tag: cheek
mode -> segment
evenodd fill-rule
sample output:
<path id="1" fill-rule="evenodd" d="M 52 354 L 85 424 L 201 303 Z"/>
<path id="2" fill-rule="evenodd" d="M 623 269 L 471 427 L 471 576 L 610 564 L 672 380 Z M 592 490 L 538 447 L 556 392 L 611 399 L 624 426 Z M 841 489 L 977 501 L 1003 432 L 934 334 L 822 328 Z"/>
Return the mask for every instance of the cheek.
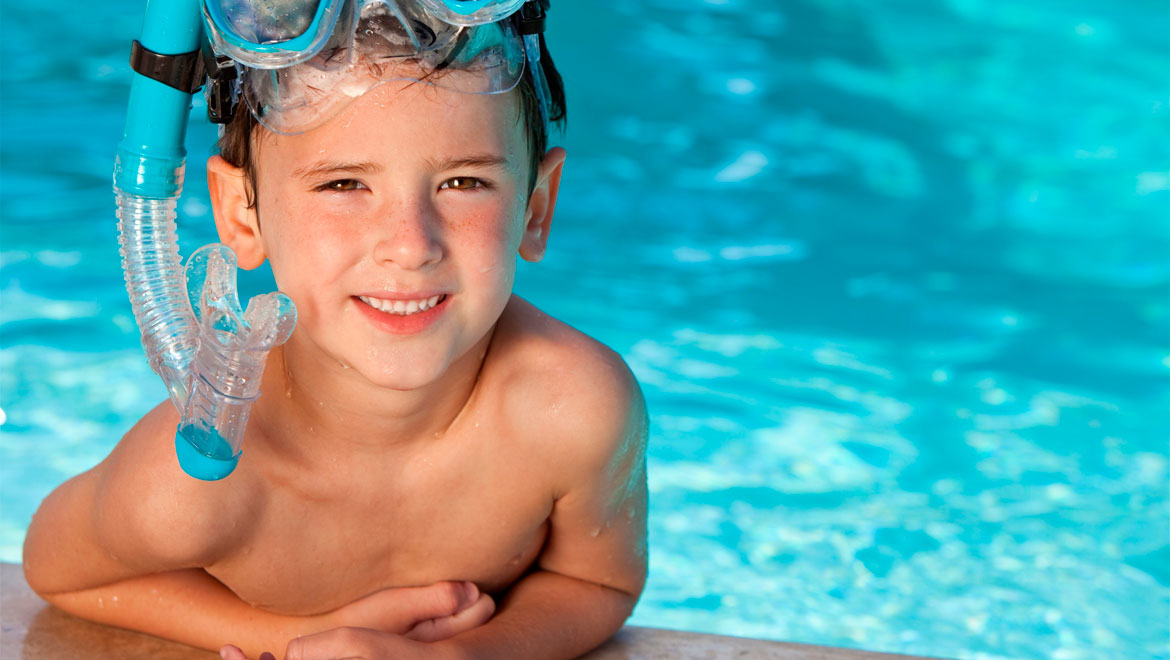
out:
<path id="1" fill-rule="evenodd" d="M 320 221 L 325 216 L 311 205 L 274 199 L 267 207 L 261 209 L 261 239 L 277 284 L 299 304 L 307 301 L 303 300 L 311 284 L 330 281 L 337 272 L 337 264 L 345 260 L 347 251 L 360 242 L 352 223 L 328 223 Z"/>
<path id="2" fill-rule="evenodd" d="M 487 204 L 459 215 L 447 223 L 452 236 L 457 236 L 463 244 L 476 247 L 484 255 L 515 252 L 518 248 L 522 232 L 523 208 L 508 200 L 501 200 L 497 203 Z"/>

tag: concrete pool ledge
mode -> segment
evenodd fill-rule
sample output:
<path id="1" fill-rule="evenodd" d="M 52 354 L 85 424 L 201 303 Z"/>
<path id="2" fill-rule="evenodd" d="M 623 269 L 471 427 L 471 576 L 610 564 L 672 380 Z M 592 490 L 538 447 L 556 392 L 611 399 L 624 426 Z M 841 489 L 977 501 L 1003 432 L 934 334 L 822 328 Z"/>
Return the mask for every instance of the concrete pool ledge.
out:
<path id="1" fill-rule="evenodd" d="M 0 621 L 2 628 L 0 639 L 0 658 L 7 660 L 133 660 L 216 660 L 218 655 L 149 636 L 80 620 L 48 605 L 28 588 L 19 564 L 0 564 Z M 732 658 L 739 660 L 889 660 L 914 657 L 833 648 L 627 626 L 604 646 L 585 656 L 582 660 L 698 660 Z"/>

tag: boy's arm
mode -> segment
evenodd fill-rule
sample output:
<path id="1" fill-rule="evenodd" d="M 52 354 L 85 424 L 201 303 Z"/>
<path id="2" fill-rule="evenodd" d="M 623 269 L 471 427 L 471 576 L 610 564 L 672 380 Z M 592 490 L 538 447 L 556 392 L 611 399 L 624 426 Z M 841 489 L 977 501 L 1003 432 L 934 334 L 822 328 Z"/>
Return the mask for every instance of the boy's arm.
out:
<path id="1" fill-rule="evenodd" d="M 647 508 L 646 462 L 647 422 L 644 402 L 636 381 L 618 356 L 606 351 L 596 370 L 574 384 L 580 390 L 570 405 L 563 406 L 547 431 L 547 440 L 557 444 L 555 470 L 570 476 L 551 513 L 549 537 L 533 571 L 510 589 L 493 619 L 481 627 L 456 636 L 444 643 L 456 651 L 456 658 L 573 658 L 590 651 L 617 632 L 631 613 L 643 589 L 647 570 L 646 522 Z"/>
<path id="2" fill-rule="evenodd" d="M 76 616 L 164 637 L 204 648 L 217 648 L 222 636 L 245 629 L 266 639 L 301 632 L 307 621 L 269 615 L 250 607 L 201 568 L 241 541 L 248 528 L 249 500 L 240 479 L 215 483 L 199 482 L 183 474 L 172 456 L 176 415 L 168 402 L 163 402 L 131 429 L 109 456 L 95 468 L 64 483 L 46 498 L 30 524 L 24 547 L 24 569 L 29 585 L 49 602 Z"/>
<path id="3" fill-rule="evenodd" d="M 252 607 L 202 569 L 247 539 L 256 500 L 239 474 L 227 482 L 202 483 L 183 474 L 173 456 L 174 411 L 166 401 L 136 425 L 103 463 L 61 485 L 42 503 L 29 528 L 24 547 L 24 570 L 29 585 L 47 601 L 76 616 L 214 650 L 229 640 L 258 655 L 261 649 L 283 646 L 289 639 L 344 625 L 358 625 L 404 633 L 416 622 L 449 616 L 464 609 L 479 596 L 454 583 L 379 592 L 328 614 L 303 617 L 278 615 Z"/>

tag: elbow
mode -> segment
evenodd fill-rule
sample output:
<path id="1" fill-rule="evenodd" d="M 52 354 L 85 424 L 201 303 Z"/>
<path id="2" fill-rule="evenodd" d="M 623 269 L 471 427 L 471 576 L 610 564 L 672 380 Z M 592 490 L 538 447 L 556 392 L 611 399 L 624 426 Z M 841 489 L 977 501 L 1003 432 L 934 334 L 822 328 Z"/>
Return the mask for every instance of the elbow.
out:
<path id="1" fill-rule="evenodd" d="M 622 622 L 629 618 L 638 603 L 643 592 L 645 578 L 643 574 L 639 579 L 622 582 L 613 582 L 595 585 L 602 588 L 608 593 L 612 611 L 619 615 Z"/>
<path id="2" fill-rule="evenodd" d="M 50 582 L 51 578 L 50 571 L 45 568 L 46 561 L 38 540 L 36 517 L 28 529 L 22 548 L 22 568 L 25 580 L 30 589 L 43 598 L 47 598 L 51 591 Z"/>
<path id="3" fill-rule="evenodd" d="M 32 519 L 22 547 L 22 567 L 25 580 L 30 589 L 46 601 L 53 603 L 53 596 L 69 592 L 73 587 L 69 580 L 85 562 L 77 563 L 71 560 L 66 541 L 59 532 L 46 524 L 43 511 L 38 511 Z"/>
<path id="4" fill-rule="evenodd" d="M 622 599 L 624 610 L 624 615 L 623 620 L 630 616 L 638 603 L 643 592 L 644 583 L 644 579 L 635 586 L 631 588 L 616 590 L 622 595 Z"/>
<path id="5" fill-rule="evenodd" d="M 51 596 L 62 591 L 59 579 L 52 567 L 52 559 L 41 545 L 37 543 L 31 530 L 24 543 L 22 553 L 22 567 L 25 580 L 30 589 L 39 596 L 47 601 L 52 602 Z"/>
<path id="6" fill-rule="evenodd" d="M 22 567 L 25 580 L 30 589 L 43 599 L 49 600 L 52 592 L 51 576 L 45 571 L 41 569 L 42 563 L 36 553 L 30 551 L 29 542 L 25 542 L 22 558 Z"/>

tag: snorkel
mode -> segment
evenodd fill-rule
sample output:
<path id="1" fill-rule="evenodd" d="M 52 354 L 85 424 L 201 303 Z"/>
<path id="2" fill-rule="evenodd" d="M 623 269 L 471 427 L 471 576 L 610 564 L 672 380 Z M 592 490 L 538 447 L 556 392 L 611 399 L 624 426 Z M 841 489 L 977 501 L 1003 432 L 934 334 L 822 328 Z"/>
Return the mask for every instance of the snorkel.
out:
<path id="1" fill-rule="evenodd" d="M 287 340 L 296 324 L 296 307 L 281 292 L 255 297 L 242 313 L 236 291 L 236 259 L 231 249 L 221 245 L 204 246 L 182 267 L 177 243 L 176 206 L 182 191 L 186 127 L 192 95 L 204 81 L 200 52 L 202 27 L 198 0 L 149 0 L 140 39 L 132 51 L 133 76 L 124 134 L 118 147 L 114 173 L 121 258 L 128 292 L 150 366 L 162 379 L 181 417 L 174 442 L 181 469 L 194 478 L 211 481 L 225 478 L 235 469 L 251 403 L 259 396 L 259 383 L 268 351 Z"/>
<path id="2" fill-rule="evenodd" d="M 183 185 L 186 128 L 193 94 L 208 80 L 208 116 L 218 124 L 228 121 L 245 95 L 255 118 L 269 130 L 284 132 L 279 119 L 307 106 L 274 81 L 322 48 L 345 8 L 381 5 L 398 20 L 409 40 L 419 57 L 442 57 L 441 66 L 473 68 L 485 62 L 470 93 L 501 93 L 514 87 L 524 69 L 509 57 L 490 59 L 490 49 L 472 51 L 464 63 L 456 49 L 484 34 L 524 44 L 511 49 L 531 68 L 544 125 L 548 123 L 548 88 L 540 63 L 540 37 L 549 0 L 414 0 L 412 4 L 391 0 L 179 0 L 148 0 L 141 37 L 133 46 L 130 59 L 134 72 L 124 133 L 117 150 L 114 174 L 120 249 L 128 294 L 151 368 L 160 376 L 181 418 L 174 440 L 179 464 L 189 476 L 208 481 L 226 478 L 236 468 L 251 405 L 260 395 L 259 385 L 269 350 L 288 341 L 297 320 L 293 301 L 279 292 L 256 296 L 242 312 L 236 288 L 236 256 L 229 247 L 217 244 L 201 247 L 182 266 L 177 240 L 176 209 Z M 453 38 L 445 43 L 448 50 L 421 49 L 423 35 L 435 41 L 436 32 L 419 19 L 422 11 L 441 20 Z M 468 76 L 451 76 L 451 81 L 467 81 Z M 343 77 L 348 69 L 340 65 L 337 75 Z M 277 31 L 260 34 L 275 24 Z"/>

